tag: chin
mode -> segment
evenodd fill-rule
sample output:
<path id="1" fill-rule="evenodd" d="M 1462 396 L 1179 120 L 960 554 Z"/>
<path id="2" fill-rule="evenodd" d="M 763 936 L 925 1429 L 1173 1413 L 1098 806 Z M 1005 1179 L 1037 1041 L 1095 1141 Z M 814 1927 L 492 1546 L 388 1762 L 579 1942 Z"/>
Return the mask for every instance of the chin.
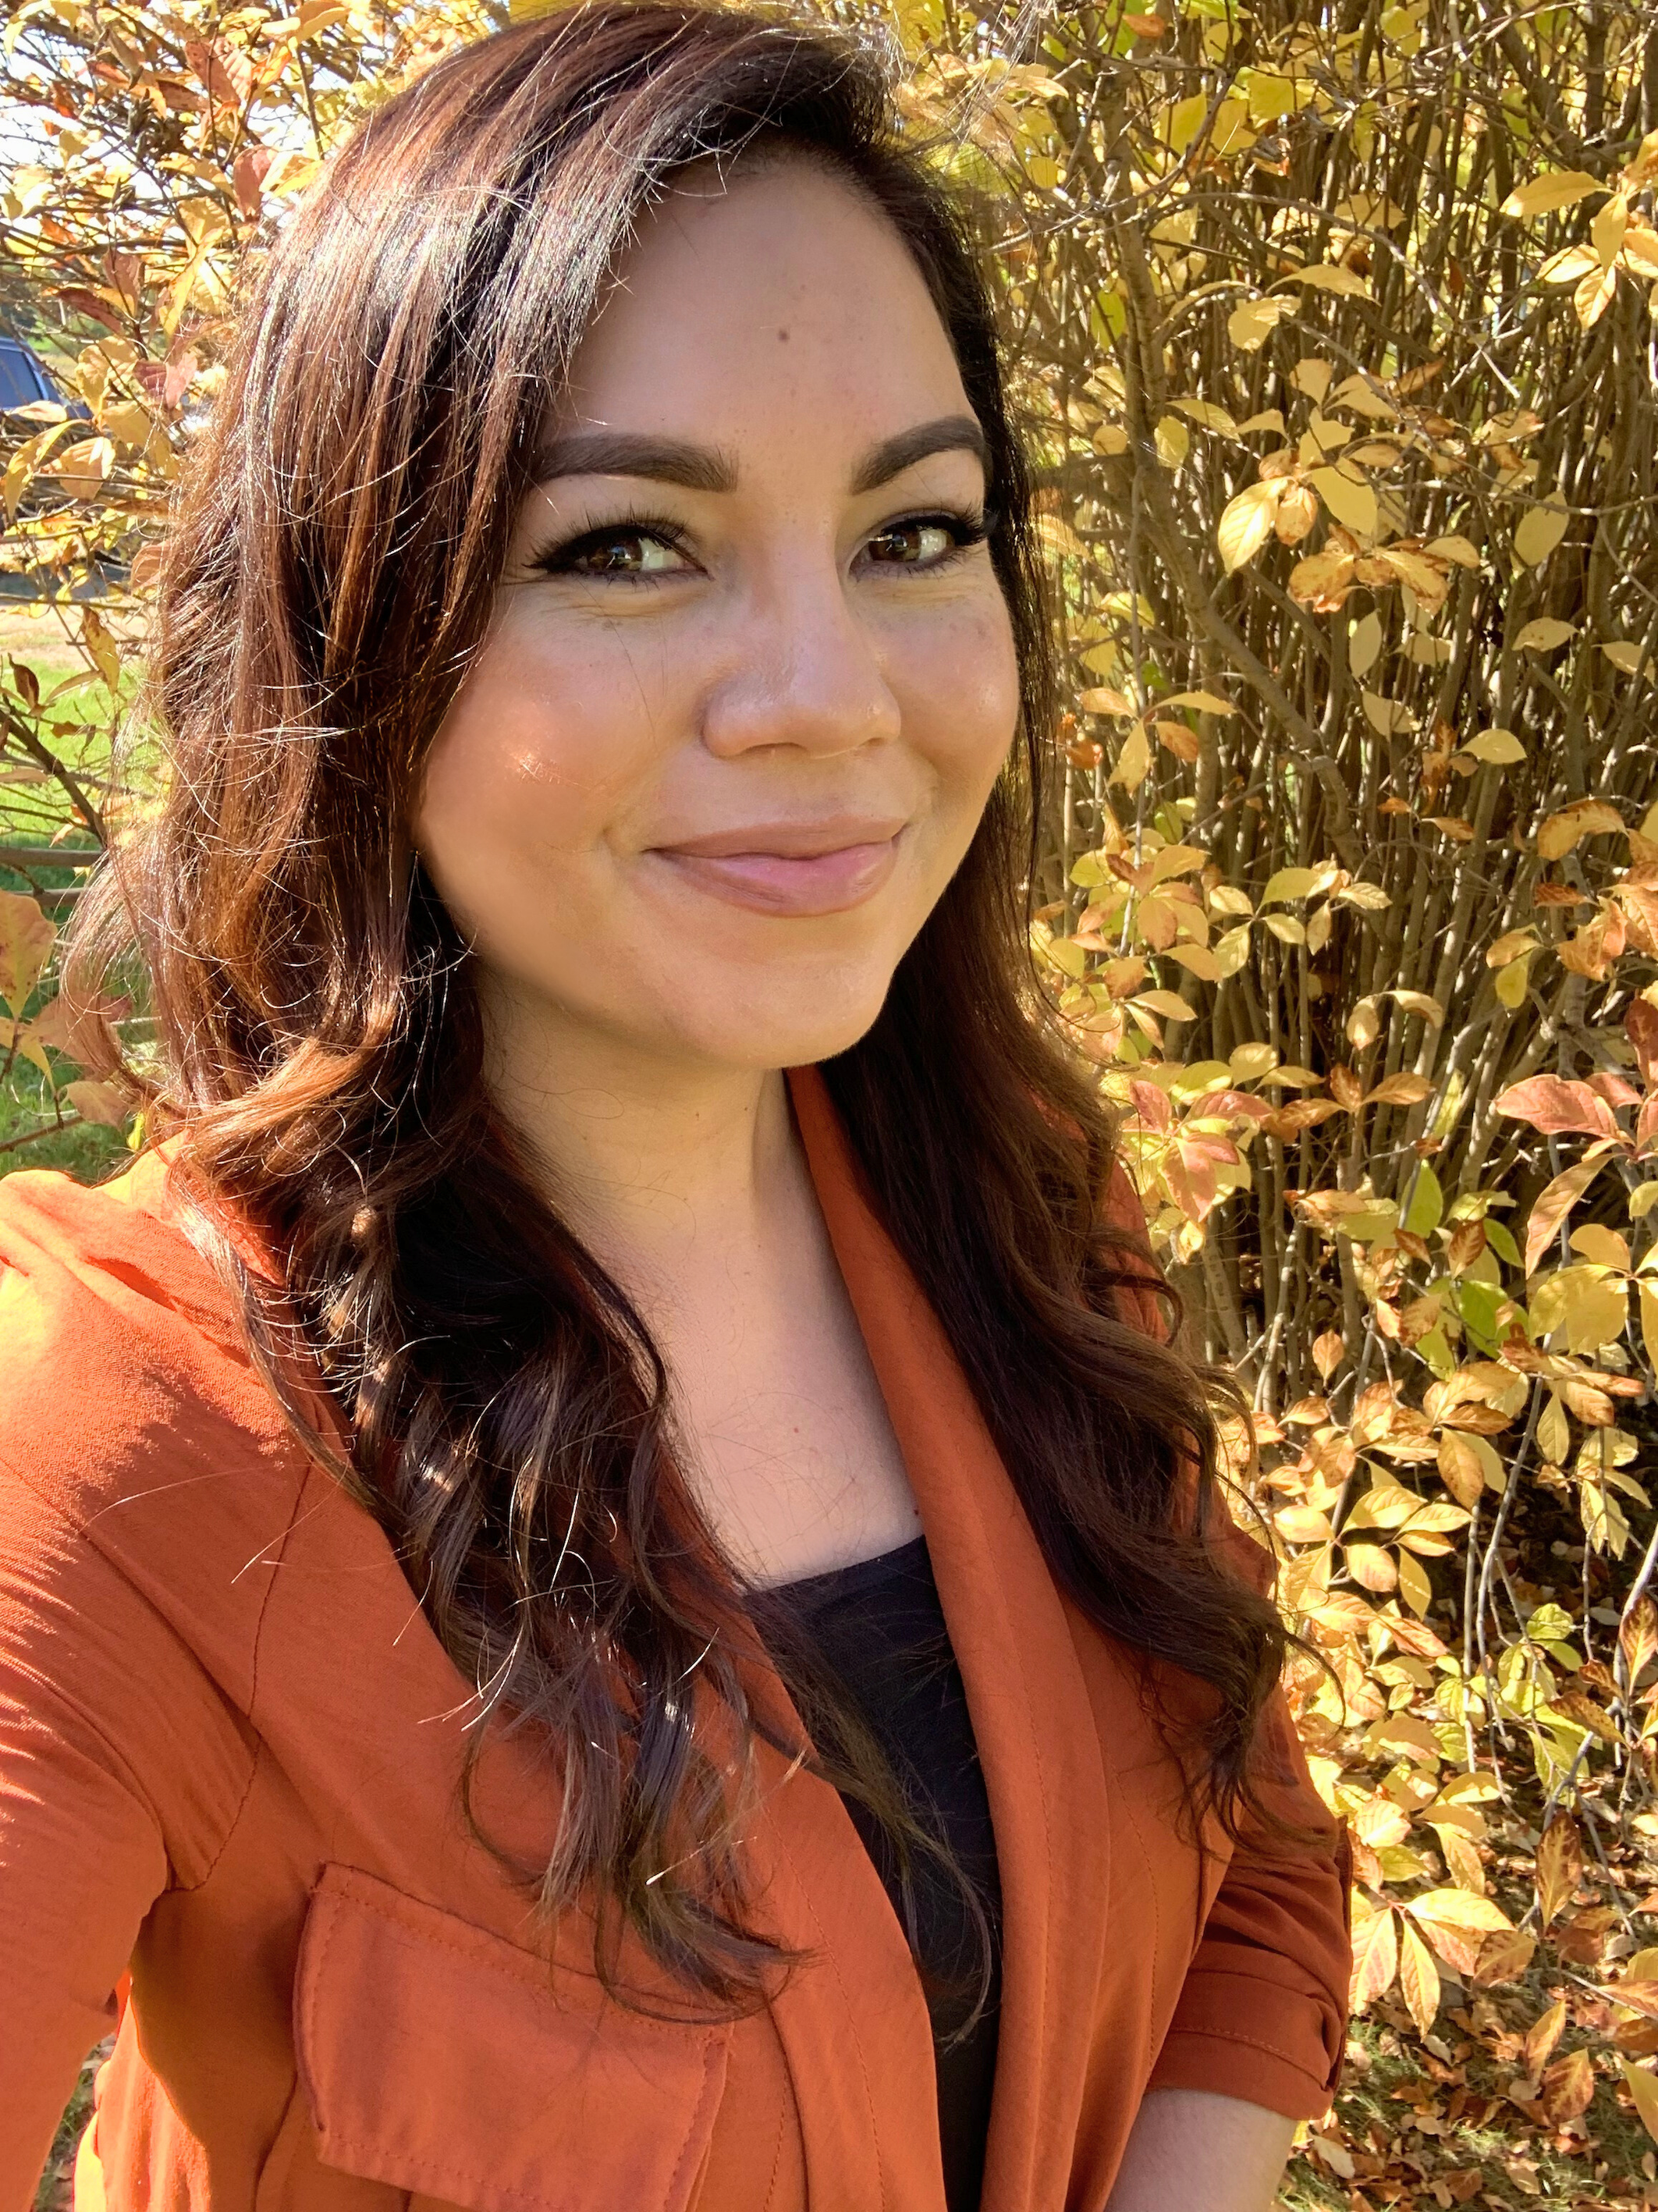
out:
<path id="1" fill-rule="evenodd" d="M 701 1005 L 679 996 L 670 1019 L 672 1028 L 698 1055 L 729 1066 L 768 1069 L 811 1065 L 852 1048 L 868 1032 L 881 1012 L 891 979 L 890 969 L 876 975 L 803 980 L 779 975 L 773 988 L 757 991 L 752 972 L 722 994 L 695 994 Z"/>

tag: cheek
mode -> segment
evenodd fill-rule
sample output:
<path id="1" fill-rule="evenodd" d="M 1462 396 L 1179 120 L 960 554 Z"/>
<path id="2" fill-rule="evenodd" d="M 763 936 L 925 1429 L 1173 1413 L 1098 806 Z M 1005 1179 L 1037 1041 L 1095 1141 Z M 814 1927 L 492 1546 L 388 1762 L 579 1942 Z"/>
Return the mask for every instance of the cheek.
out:
<path id="1" fill-rule="evenodd" d="M 939 807 L 950 819 L 965 811 L 975 821 L 1015 738 L 1020 711 L 1019 673 L 1011 623 L 999 594 L 981 604 L 963 608 L 951 623 L 932 625 L 902 653 L 900 666 L 894 668 L 895 690 L 899 690 L 907 732 L 933 772 Z"/>
<path id="2" fill-rule="evenodd" d="M 544 918 L 549 902 L 591 896 L 605 859 L 605 830 L 647 773 L 651 717 L 639 713 L 639 690 L 617 682 L 613 655 L 551 653 L 532 635 L 516 631 L 508 618 L 476 661 L 445 719 L 428 758 L 416 823 L 416 843 L 440 893 L 470 935 L 490 938 L 511 935 L 529 901 Z"/>

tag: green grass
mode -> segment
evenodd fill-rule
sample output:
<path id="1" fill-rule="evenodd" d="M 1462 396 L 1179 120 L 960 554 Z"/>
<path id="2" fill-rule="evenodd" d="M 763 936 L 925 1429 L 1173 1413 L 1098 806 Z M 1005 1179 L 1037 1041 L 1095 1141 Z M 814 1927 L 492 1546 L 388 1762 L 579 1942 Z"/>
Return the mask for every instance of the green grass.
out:
<path id="1" fill-rule="evenodd" d="M 125 679 L 115 692 L 69 656 L 64 641 L 48 622 L 0 609 L 0 653 L 32 668 L 42 694 L 35 733 L 101 810 L 106 805 L 117 730 L 133 685 Z M 122 1164 L 126 1152 L 121 1132 L 93 1123 L 30 1137 L 55 1117 L 51 1091 L 35 1066 L 19 1057 L 0 1079 L 0 1175 L 31 1168 L 55 1168 L 87 1180 L 100 1180 Z M 76 817 L 72 799 L 62 784 L 11 743 L 0 747 L 0 846 L 43 848 L 57 844 L 80 853 L 95 848 L 94 838 Z M 32 863 L 26 868 L 0 866 L 0 889 L 43 898 L 46 911 L 61 923 L 70 910 L 44 895 L 84 883 L 83 869 Z M 21 701 L 13 671 L 7 666 L 8 695 L 14 708 Z M 61 1079 L 72 1079 L 76 1070 L 60 1061 Z M 0 1020 L 0 1045 L 9 1040 Z"/>
<path id="2" fill-rule="evenodd" d="M 93 2108 L 93 2086 L 96 2069 L 112 2046 L 112 2039 L 100 2045 L 83 2063 L 75 2091 L 61 2120 L 52 2150 L 34 2195 L 33 2212 L 67 2212 L 72 2200 L 72 2174 L 79 2138 L 91 2118 Z"/>

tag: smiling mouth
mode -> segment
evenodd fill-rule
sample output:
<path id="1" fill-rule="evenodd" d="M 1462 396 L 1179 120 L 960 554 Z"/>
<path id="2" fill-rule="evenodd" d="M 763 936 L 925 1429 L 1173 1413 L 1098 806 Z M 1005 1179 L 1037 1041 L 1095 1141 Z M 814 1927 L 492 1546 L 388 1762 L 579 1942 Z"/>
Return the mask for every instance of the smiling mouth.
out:
<path id="1" fill-rule="evenodd" d="M 652 848 L 652 857 L 669 866 L 687 886 L 757 914 L 793 917 L 822 916 L 846 911 L 865 903 L 883 888 L 895 870 L 905 823 L 861 821 L 856 823 L 768 827 L 722 833 L 677 846 Z"/>

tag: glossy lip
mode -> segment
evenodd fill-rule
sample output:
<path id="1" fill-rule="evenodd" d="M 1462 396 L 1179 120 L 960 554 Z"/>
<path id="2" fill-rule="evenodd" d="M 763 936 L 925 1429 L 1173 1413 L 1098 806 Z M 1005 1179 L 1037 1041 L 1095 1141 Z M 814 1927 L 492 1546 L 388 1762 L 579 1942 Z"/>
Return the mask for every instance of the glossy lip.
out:
<path id="1" fill-rule="evenodd" d="M 847 817 L 817 822 L 783 822 L 745 825 L 651 849 L 651 856 L 671 867 L 681 880 L 712 896 L 753 912 L 776 916 L 811 917 L 850 910 L 875 896 L 892 875 L 906 823 L 900 819 Z"/>

